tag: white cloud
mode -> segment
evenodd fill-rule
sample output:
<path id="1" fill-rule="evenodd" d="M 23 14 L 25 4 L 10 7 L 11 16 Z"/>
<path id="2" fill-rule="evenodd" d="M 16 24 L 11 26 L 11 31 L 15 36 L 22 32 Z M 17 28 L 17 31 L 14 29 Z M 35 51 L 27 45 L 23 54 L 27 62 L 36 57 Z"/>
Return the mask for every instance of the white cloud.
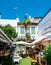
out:
<path id="1" fill-rule="evenodd" d="M 18 10 L 18 7 L 15 7 L 12 9 L 17 10 Z"/>
<path id="2" fill-rule="evenodd" d="M 27 12 L 25 15 L 29 15 Z"/>

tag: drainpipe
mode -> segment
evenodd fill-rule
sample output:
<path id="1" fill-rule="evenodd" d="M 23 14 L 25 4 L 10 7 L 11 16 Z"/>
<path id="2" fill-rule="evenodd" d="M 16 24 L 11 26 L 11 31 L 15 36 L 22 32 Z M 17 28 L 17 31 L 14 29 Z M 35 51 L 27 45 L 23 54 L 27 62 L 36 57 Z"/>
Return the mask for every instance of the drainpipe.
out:
<path id="1" fill-rule="evenodd" d="M 39 59 L 38 57 L 39 61 L 39 64 L 41 64 L 41 58 L 40 51 L 38 55 Z"/>
<path id="2" fill-rule="evenodd" d="M 41 64 L 41 55 L 43 55 L 43 52 L 39 52 L 38 54 L 39 60 L 39 64 Z"/>

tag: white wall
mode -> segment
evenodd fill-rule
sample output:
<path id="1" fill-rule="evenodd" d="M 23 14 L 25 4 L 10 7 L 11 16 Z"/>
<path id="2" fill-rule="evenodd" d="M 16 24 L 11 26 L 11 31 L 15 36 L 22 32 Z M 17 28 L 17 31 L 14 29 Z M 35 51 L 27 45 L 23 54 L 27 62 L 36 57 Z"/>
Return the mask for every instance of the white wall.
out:
<path id="1" fill-rule="evenodd" d="M 6 26 L 5 25 L 9 24 L 15 28 L 17 33 L 17 20 L 13 20 L 7 19 L 0 19 L 0 25 Z"/>
<path id="2" fill-rule="evenodd" d="M 37 37 L 38 26 L 35 25 L 31 26 L 33 25 L 29 26 L 30 28 L 31 39 L 33 39 L 32 36 L 36 37 L 34 39 L 38 38 Z M 20 34 L 20 27 L 23 25 L 19 25 L 17 26 L 18 32 L 18 38 L 22 36 L 25 38 L 25 27 L 24 30 L 24 34 Z M 32 34 L 31 31 L 31 27 L 35 27 L 35 34 Z"/>

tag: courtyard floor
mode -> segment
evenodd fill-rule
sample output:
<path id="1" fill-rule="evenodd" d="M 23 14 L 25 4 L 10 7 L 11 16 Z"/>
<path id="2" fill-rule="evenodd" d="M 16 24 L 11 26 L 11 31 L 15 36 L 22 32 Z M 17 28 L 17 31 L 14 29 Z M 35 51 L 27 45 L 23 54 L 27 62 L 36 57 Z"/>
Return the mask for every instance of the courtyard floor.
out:
<path id="1" fill-rule="evenodd" d="M 14 64 L 17 65 L 31 65 L 31 60 L 32 60 L 29 56 L 25 58 L 23 58 L 21 59 L 19 64 Z"/>

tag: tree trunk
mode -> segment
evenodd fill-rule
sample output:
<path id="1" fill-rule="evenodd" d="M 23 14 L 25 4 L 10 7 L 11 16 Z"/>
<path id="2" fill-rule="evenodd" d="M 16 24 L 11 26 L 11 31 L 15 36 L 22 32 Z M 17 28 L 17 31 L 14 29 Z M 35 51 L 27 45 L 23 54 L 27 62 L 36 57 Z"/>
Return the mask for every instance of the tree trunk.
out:
<path id="1" fill-rule="evenodd" d="M 27 34 L 27 26 L 25 29 L 25 38 L 27 42 L 27 36 L 26 38 Z"/>

